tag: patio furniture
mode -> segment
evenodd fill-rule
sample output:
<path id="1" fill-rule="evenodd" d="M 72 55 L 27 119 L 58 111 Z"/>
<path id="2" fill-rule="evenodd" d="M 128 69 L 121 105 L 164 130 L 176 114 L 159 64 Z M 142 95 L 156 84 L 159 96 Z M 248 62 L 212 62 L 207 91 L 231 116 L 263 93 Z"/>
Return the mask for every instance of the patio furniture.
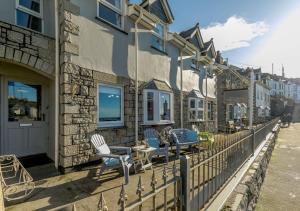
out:
<path id="1" fill-rule="evenodd" d="M 34 184 L 33 179 L 31 176 L 19 161 L 17 157 L 14 155 L 2 155 L 4 156 L 0 156 L 0 175 L 1 185 L 3 193 L 3 197 L 8 201 L 13 201 L 23 199 L 28 196 L 32 193 L 35 187 L 35 182 Z"/>
<path id="2" fill-rule="evenodd" d="M 97 151 L 97 155 L 98 155 L 102 158 L 103 162 L 102 166 L 101 167 L 99 176 L 101 176 L 104 171 L 112 169 L 118 169 L 122 168 L 122 170 L 124 174 L 125 184 L 128 184 L 129 180 L 129 171 L 132 166 L 134 167 L 134 164 L 132 158 L 131 152 L 131 148 L 130 147 L 110 146 L 107 145 L 103 137 L 99 134 L 95 134 L 91 136 L 91 141 L 93 145 Z M 122 151 L 126 153 L 127 154 L 122 155 L 118 155 L 114 154 L 111 153 L 111 150 Z"/>
<path id="3" fill-rule="evenodd" d="M 133 147 L 133 151 L 134 149 L 137 153 L 137 158 L 138 160 L 136 164 L 140 164 L 141 166 L 141 168 L 144 172 L 147 168 L 151 168 L 152 170 L 152 164 L 151 159 L 153 154 L 154 154 L 156 150 L 157 149 L 152 147 L 148 147 L 145 145 L 139 145 L 141 146 L 137 146 Z"/>
<path id="4" fill-rule="evenodd" d="M 169 143 L 162 140 L 163 146 L 162 146 L 160 142 L 160 138 L 159 134 L 156 129 L 150 128 L 146 128 L 148 129 L 144 130 L 144 137 L 146 140 L 147 144 L 151 147 L 156 149 L 154 153 L 153 152 L 153 156 L 162 156 L 166 158 L 166 163 L 168 163 L 169 159 L 168 153 L 169 149 Z"/>
<path id="5" fill-rule="evenodd" d="M 183 128 L 179 129 L 172 129 L 170 132 L 172 138 L 176 145 L 176 157 L 178 160 L 180 152 L 180 148 L 183 146 L 188 146 L 190 147 L 195 144 L 199 144 L 197 132 L 188 129 L 184 129 Z"/>

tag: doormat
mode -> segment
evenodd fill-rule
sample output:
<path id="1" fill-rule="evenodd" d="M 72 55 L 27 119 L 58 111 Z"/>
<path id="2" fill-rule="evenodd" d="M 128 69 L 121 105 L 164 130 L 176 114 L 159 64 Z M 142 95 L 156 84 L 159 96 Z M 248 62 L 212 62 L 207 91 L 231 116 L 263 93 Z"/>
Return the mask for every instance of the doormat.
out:
<path id="1" fill-rule="evenodd" d="M 24 157 L 22 157 L 18 158 L 24 167 L 27 168 L 42 165 L 48 164 L 54 162 L 45 154 L 38 154 L 36 155 L 32 155 Z"/>

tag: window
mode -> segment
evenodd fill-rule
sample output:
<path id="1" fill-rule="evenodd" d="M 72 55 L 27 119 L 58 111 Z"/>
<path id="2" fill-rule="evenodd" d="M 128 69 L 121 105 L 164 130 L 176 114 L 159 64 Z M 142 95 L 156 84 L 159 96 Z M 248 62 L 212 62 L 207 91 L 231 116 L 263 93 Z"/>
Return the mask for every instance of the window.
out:
<path id="1" fill-rule="evenodd" d="M 27 120 L 36 121 L 41 121 L 41 86 L 39 85 L 32 85 L 26 84 L 19 82 L 9 81 L 8 84 L 8 121 L 12 122 L 13 121 Z"/>
<path id="2" fill-rule="evenodd" d="M 16 24 L 20 26 L 28 28 L 36 31 L 41 32 L 43 31 L 42 8 L 43 10 L 42 4 L 43 0 L 17 0 L 16 13 Z"/>
<path id="3" fill-rule="evenodd" d="M 114 25 L 115 26 L 119 27 L 117 28 L 122 28 L 123 24 L 123 15 L 122 11 L 123 9 L 122 5 L 123 1 L 121 0 L 98 0 L 98 5 L 97 16 L 104 21 Z"/>
<path id="4" fill-rule="evenodd" d="M 214 111 L 213 108 L 214 110 L 213 102 L 208 102 L 208 120 L 214 120 Z"/>
<path id="5" fill-rule="evenodd" d="M 233 120 L 234 118 L 234 106 L 232 104 L 228 104 L 227 107 L 227 122 L 229 120 Z"/>
<path id="6" fill-rule="evenodd" d="M 152 46 L 158 49 L 158 50 L 165 51 L 165 41 L 164 43 L 165 35 L 165 28 L 163 24 L 159 23 L 157 23 L 156 26 L 152 32 Z"/>
<path id="7" fill-rule="evenodd" d="M 192 58 L 191 61 L 191 66 L 193 69 L 200 70 L 199 66 L 197 62 L 196 58 Z"/>
<path id="8" fill-rule="evenodd" d="M 199 121 L 203 121 L 204 117 L 203 119 L 204 113 L 203 115 L 204 110 L 204 106 L 203 99 L 195 98 L 189 98 L 189 105 L 188 109 L 189 109 L 188 115 L 189 121 L 195 122 Z"/>
<path id="9" fill-rule="evenodd" d="M 144 123 L 154 124 L 161 123 L 168 123 L 173 122 L 173 95 L 172 93 L 155 90 L 144 90 Z"/>
<path id="10" fill-rule="evenodd" d="M 171 113 L 170 106 L 170 98 L 171 98 L 169 93 L 160 93 L 160 120 L 169 120 L 170 122 L 171 118 L 171 117 L 170 113 L 171 115 L 170 111 Z"/>
<path id="11" fill-rule="evenodd" d="M 101 84 L 98 87 L 98 126 L 101 127 L 124 126 L 123 113 L 123 88 L 118 86 L 114 86 Z"/>

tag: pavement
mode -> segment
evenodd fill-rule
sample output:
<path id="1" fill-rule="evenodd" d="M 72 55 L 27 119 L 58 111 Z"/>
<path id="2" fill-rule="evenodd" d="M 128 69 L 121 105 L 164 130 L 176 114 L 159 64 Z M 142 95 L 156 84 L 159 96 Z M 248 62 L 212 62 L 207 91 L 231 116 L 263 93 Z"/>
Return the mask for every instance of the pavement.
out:
<path id="1" fill-rule="evenodd" d="M 268 168 L 264 183 L 263 184 L 258 202 L 256 209 L 258 211 L 287 211 L 296 211 L 300 210 L 300 123 L 295 123 L 290 125 L 290 127 L 281 129 L 275 149 L 273 152 Z"/>

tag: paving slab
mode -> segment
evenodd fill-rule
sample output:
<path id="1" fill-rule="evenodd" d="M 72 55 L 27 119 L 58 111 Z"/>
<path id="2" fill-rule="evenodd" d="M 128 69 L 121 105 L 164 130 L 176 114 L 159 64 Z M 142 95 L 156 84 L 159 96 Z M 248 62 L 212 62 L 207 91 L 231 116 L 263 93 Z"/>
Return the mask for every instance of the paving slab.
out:
<path id="1" fill-rule="evenodd" d="M 258 211 L 270 211 L 274 210 L 278 211 L 282 210 L 283 211 L 289 210 L 288 211 L 300 210 L 300 123 L 295 123 L 286 128 L 282 128 L 279 134 L 278 140 L 271 158 L 258 202 L 256 209 Z"/>

